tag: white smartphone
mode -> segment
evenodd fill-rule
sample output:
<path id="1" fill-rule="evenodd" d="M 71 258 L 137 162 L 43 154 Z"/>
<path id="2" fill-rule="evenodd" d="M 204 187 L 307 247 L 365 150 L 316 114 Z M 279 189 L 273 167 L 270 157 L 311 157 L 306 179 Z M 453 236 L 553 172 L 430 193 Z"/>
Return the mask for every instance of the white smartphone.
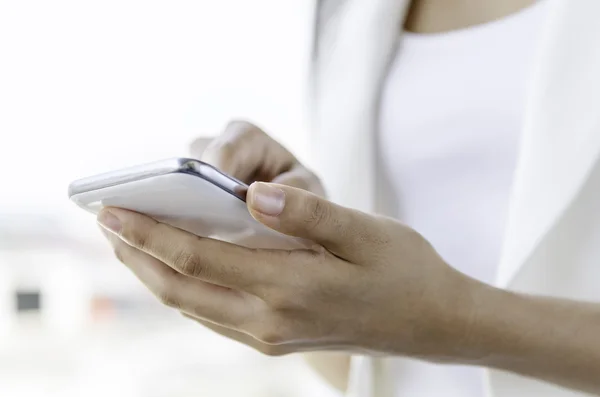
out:
<path id="1" fill-rule="evenodd" d="M 202 237 L 209 237 L 231 242 L 253 248 L 270 248 L 291 249 L 306 248 L 310 246 L 308 242 L 279 233 L 259 223 L 248 212 L 245 201 L 248 186 L 208 164 L 189 158 L 174 158 L 133 167 L 76 180 L 69 185 L 69 198 L 80 207 L 91 213 L 96 214 L 104 207 L 117 207 L 139 212 L 160 221 Z"/>

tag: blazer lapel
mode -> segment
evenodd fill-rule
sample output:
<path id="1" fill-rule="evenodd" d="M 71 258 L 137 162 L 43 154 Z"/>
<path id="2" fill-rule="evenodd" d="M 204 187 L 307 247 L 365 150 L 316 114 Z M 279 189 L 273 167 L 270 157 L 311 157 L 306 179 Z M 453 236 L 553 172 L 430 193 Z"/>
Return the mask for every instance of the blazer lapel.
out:
<path id="1" fill-rule="evenodd" d="M 395 44 L 400 36 L 404 14 L 408 5 L 409 0 L 321 0 L 317 6 L 315 47 L 313 63 L 311 104 L 313 125 L 312 129 L 318 134 L 312 154 L 317 163 L 319 173 L 328 189 L 332 200 L 341 204 L 366 211 L 374 211 L 376 202 L 375 145 L 376 122 L 381 83 L 387 67 L 395 52 Z"/>
<path id="2" fill-rule="evenodd" d="M 402 22 L 410 0 L 320 0 L 317 7 L 315 48 L 313 61 L 311 102 L 313 130 L 318 136 L 314 137 L 313 155 L 321 177 L 328 189 L 330 199 L 343 205 L 366 211 L 374 211 L 378 203 L 378 185 L 376 177 L 376 136 L 380 89 L 387 68 L 394 55 L 396 44 L 401 35 Z M 380 358 L 354 356 L 348 395 L 355 397 L 376 396 L 380 397 L 393 396 L 391 390 L 393 375 L 384 369 L 384 363 Z"/>
<path id="3" fill-rule="evenodd" d="M 554 0 L 538 59 L 538 63 L 533 73 L 531 89 L 514 186 L 504 248 L 498 273 L 498 285 L 507 286 L 556 222 L 577 196 L 597 162 L 600 151 L 600 44 L 600 25 L 597 20 L 600 13 L 600 2 L 596 0 Z"/>

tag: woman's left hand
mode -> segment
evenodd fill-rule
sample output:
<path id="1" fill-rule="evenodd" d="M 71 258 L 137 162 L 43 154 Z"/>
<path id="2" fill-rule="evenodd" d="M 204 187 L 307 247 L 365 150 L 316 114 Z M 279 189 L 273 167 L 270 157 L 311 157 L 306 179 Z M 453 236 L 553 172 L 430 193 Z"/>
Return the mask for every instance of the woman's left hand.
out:
<path id="1" fill-rule="evenodd" d="M 455 356 L 469 337 L 469 325 L 476 318 L 475 303 L 483 285 L 468 278 L 447 265 L 424 238 L 412 229 L 391 219 L 367 214 L 339 206 L 306 191 L 286 186 L 255 182 L 248 191 L 248 209 L 258 221 L 283 233 L 315 241 L 321 248 L 314 250 L 286 250 L 252 249 L 207 238 L 201 238 L 134 212 L 112 208 L 104 209 L 97 217 L 118 256 L 162 302 L 201 322 L 211 329 L 248 345 L 266 354 L 277 355 L 300 351 L 335 350 L 368 353 L 400 354 L 436 360 Z"/>

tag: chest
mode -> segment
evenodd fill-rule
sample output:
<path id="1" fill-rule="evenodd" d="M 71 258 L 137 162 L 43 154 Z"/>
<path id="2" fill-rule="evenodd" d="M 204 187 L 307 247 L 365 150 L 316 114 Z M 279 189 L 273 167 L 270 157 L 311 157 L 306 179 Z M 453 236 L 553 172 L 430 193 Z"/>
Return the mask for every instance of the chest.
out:
<path id="1" fill-rule="evenodd" d="M 465 273 L 488 282 L 492 282 L 501 247 L 525 110 L 525 105 L 535 49 L 544 15 L 543 7 L 539 4 L 511 17 L 485 25 L 447 33 L 426 35 L 405 33 L 398 56 L 393 60 L 384 83 L 377 134 L 378 170 L 393 193 L 393 214 L 425 235 L 445 258 Z"/>
<path id="2" fill-rule="evenodd" d="M 600 58 L 596 39 L 600 33 L 597 21 L 600 3 L 593 1 L 572 2 L 565 0 L 548 1 L 548 17 L 543 30 L 543 40 L 535 51 L 535 69 L 531 76 L 529 91 L 512 190 L 508 224 L 498 280 L 499 285 L 507 285 L 531 255 L 532 251 L 541 245 L 546 235 L 586 182 L 590 169 L 594 166 L 600 144 L 598 130 L 598 64 Z M 313 167 L 319 171 L 332 199 L 343 205 L 369 211 L 387 213 L 388 199 L 380 190 L 375 166 L 378 155 L 373 137 L 377 136 L 378 112 L 382 81 L 396 50 L 395 46 L 408 4 L 407 0 L 376 0 L 372 2 L 346 1 L 336 8 L 326 7 L 331 1 L 321 1 L 317 16 L 317 44 L 314 50 L 311 98 L 311 119 L 314 135 Z M 345 150 L 332 150 L 342 143 Z"/>
<path id="3" fill-rule="evenodd" d="M 442 34 L 422 34 L 405 33 L 398 52 L 392 62 L 384 81 L 379 119 L 379 148 L 391 167 L 397 170 L 443 167 L 458 163 L 483 171 L 499 167 L 512 169 L 522 126 L 526 102 L 534 64 L 534 55 L 545 14 L 544 4 L 540 3 L 518 14 L 484 25 Z"/>

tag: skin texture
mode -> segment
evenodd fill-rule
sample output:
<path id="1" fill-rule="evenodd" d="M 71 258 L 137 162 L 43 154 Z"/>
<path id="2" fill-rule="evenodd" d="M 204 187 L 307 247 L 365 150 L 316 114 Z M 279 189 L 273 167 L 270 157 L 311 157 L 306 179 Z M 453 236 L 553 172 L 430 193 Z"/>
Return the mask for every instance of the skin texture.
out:
<path id="1" fill-rule="evenodd" d="M 253 183 L 248 191 L 248 208 L 253 217 L 267 226 L 286 234 L 312 240 L 318 244 L 314 249 L 293 251 L 244 248 L 233 244 L 195 236 L 137 213 L 113 208 L 104 209 L 97 217 L 118 258 L 163 302 L 215 331 L 270 355 L 322 351 L 409 356 L 435 362 L 470 364 L 502 369 L 590 392 L 600 393 L 600 305 L 518 294 L 494 288 L 459 273 L 442 260 L 433 247 L 417 232 L 395 220 L 342 207 L 308 191 L 280 184 Z M 285 173 L 302 167 L 279 145 L 253 126 L 243 123 L 259 147 L 278 158 Z M 313 175 L 304 169 L 302 175 Z"/>
<path id="2" fill-rule="evenodd" d="M 259 127 L 244 121 L 232 121 L 216 139 L 212 140 L 208 147 L 196 149 L 196 144 L 191 144 L 193 156 L 213 165 L 227 173 L 248 184 L 258 181 L 274 182 L 307 190 L 320 196 L 325 196 L 324 190 L 317 176 L 305 167 L 285 148 L 277 142 L 271 139 Z M 339 390 L 345 390 L 347 386 L 350 363 L 350 355 L 346 353 L 334 352 L 305 352 L 304 357 L 308 364 L 326 381 Z M 261 350 L 255 345 L 255 341 L 244 334 L 236 333 L 224 328 L 197 318 L 190 317 L 218 333 Z"/>
<path id="3" fill-rule="evenodd" d="M 443 262 L 426 241 L 414 231 L 390 219 L 371 216 L 334 205 L 306 191 L 281 185 L 257 183 L 249 191 L 249 207 L 253 216 L 265 224 L 287 234 L 314 240 L 323 247 L 313 250 L 285 250 L 251 249 L 189 234 L 130 211 L 110 209 L 100 215 L 99 221 L 114 233 L 108 236 L 118 247 L 117 254 L 163 302 L 188 314 L 243 333 L 256 339 L 259 350 L 276 355 L 302 351 L 326 350 L 363 351 L 386 353 L 396 350 L 403 354 L 444 357 L 453 353 L 445 350 L 449 345 L 444 338 L 456 340 L 465 333 L 448 313 L 459 315 L 450 305 L 461 307 L 470 300 L 463 285 L 467 280 Z M 258 211 L 257 195 L 273 189 L 285 195 L 285 208 L 275 216 Z M 391 324 L 386 318 L 393 314 L 398 324 Z M 448 326 L 441 330 L 438 326 L 446 322 Z M 373 310 L 384 305 L 386 310 Z"/>
<path id="4" fill-rule="evenodd" d="M 534 4 L 536 0 L 413 0 L 404 27 L 408 31 L 418 33 L 440 33 L 469 27 L 493 21 L 518 12 L 528 6 Z"/>

